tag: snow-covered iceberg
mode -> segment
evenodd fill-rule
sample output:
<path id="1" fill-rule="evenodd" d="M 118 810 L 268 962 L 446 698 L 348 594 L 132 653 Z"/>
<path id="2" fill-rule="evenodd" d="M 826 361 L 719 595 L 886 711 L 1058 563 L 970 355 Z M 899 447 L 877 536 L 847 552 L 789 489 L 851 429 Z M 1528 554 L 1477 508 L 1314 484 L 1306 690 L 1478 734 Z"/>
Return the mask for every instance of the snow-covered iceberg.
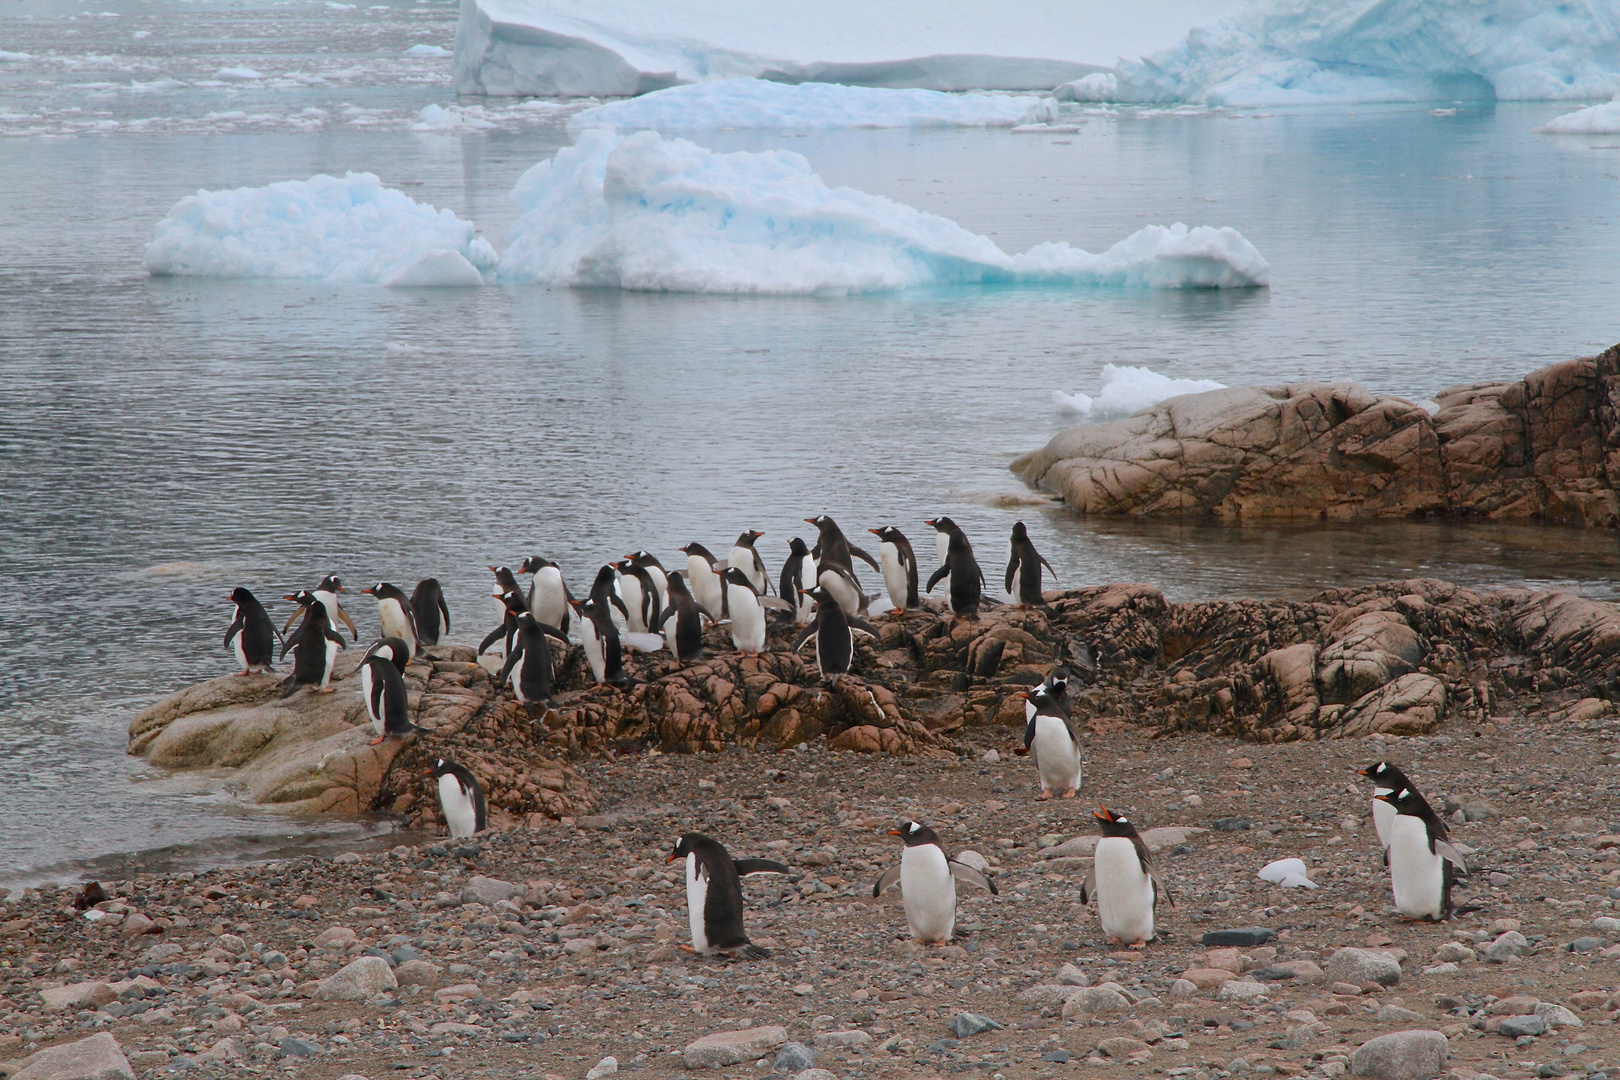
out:
<path id="1" fill-rule="evenodd" d="M 322 174 L 303 181 L 284 181 L 257 188 L 199 192 L 180 200 L 156 226 L 144 257 L 149 274 L 230 278 L 281 278 L 406 286 L 479 286 L 498 261 L 493 247 L 477 235 L 474 225 L 383 185 L 375 174 L 350 172 L 340 179 Z"/>
<path id="2" fill-rule="evenodd" d="M 1620 89 L 1620 0 L 1585 0 L 1556 4 L 1541 0 L 1254 0 L 1236 14 L 1191 32 L 1179 46 L 1120 64 L 1114 71 L 1077 79 L 1057 90 L 1059 99 L 1131 102 L 1180 102 L 1240 106 L 1421 101 L 1440 99 L 1573 100 L 1608 97 Z"/>
<path id="3" fill-rule="evenodd" d="M 725 129 L 812 129 L 931 127 L 1008 127 L 1056 119 L 1057 107 L 1050 98 L 976 93 L 956 94 L 920 89 L 869 88 L 825 83 L 786 84 L 756 79 L 730 79 L 674 87 L 584 110 L 569 120 L 571 129 L 608 125 L 624 130 L 694 131 Z"/>
<path id="4" fill-rule="evenodd" d="M 1584 108 L 1558 117 L 1539 128 L 1540 132 L 1556 134 L 1607 135 L 1620 134 L 1620 94 L 1615 99 L 1609 102 Z"/>
<path id="5" fill-rule="evenodd" d="M 1252 245 L 1233 229 L 1148 226 L 1098 255 L 1050 241 L 1018 255 L 1007 255 L 991 241 L 945 218 L 847 187 L 830 188 L 800 154 L 785 151 L 719 153 L 651 131 L 622 136 L 608 128 L 583 130 L 576 144 L 525 172 L 510 196 L 522 212 L 498 267 L 502 282 L 693 292 L 783 294 L 870 292 L 949 283 L 1032 283 L 1180 288 L 1268 285 L 1270 267 Z"/>
<path id="6" fill-rule="evenodd" d="M 786 82 L 817 81 L 869 86 L 942 90 L 1046 90 L 1117 61 L 1171 45 L 1187 28 L 1230 11 L 1238 0 L 1157 0 L 1151 5 L 1123 5 L 1111 0 L 824 0 L 811 4 L 762 4 L 755 0 L 462 0 L 454 51 L 455 84 L 460 93 L 554 96 L 632 96 L 679 84 L 724 78 L 763 78 Z"/>
<path id="7" fill-rule="evenodd" d="M 1205 379 L 1172 378 L 1143 367 L 1108 363 L 1102 367 L 1099 392 L 1095 397 L 1082 393 L 1069 394 L 1055 389 L 1052 393 L 1053 402 L 1061 411 L 1089 418 L 1096 416 L 1127 416 L 1152 407 L 1172 397 L 1225 388 L 1225 384 Z"/>

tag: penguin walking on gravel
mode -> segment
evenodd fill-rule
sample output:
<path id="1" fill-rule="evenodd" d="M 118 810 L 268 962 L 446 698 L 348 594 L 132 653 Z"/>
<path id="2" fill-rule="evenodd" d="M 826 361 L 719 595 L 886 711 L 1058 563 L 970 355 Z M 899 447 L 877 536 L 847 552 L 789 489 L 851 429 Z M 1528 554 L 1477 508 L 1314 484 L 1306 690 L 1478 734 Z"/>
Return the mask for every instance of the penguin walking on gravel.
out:
<path id="1" fill-rule="evenodd" d="M 706 618 L 712 623 L 716 620 L 706 607 L 698 603 L 689 591 L 681 573 L 677 571 L 667 575 L 666 583 L 670 603 L 659 615 L 655 629 L 663 629 L 669 650 L 682 663 L 700 662 L 704 656 L 702 620 Z"/>
<path id="2" fill-rule="evenodd" d="M 973 553 L 971 544 L 950 519 L 941 517 L 925 522 L 935 527 L 938 533 L 946 537 L 946 552 L 943 563 L 930 577 L 926 589 L 929 593 L 940 581 L 948 576 L 948 597 L 951 610 L 956 615 L 976 621 L 982 600 L 984 581 L 983 573 Z"/>
<path id="3" fill-rule="evenodd" d="M 412 592 L 411 604 L 417 627 L 419 645 L 430 646 L 438 644 L 441 634 L 441 616 L 443 634 L 451 631 L 450 617 L 439 580 L 430 577 L 420 581 Z"/>
<path id="4" fill-rule="evenodd" d="M 459 839 L 471 837 L 487 827 L 487 808 L 484 794 L 478 780 L 468 769 L 452 760 L 440 757 L 436 759 L 425 775 L 429 778 L 438 780 L 437 788 L 440 805 L 452 838 Z"/>
<path id="5" fill-rule="evenodd" d="M 1402 789 L 1418 792 L 1417 788 L 1398 767 L 1386 761 L 1381 761 L 1359 771 L 1359 774 L 1371 780 L 1374 786 L 1372 801 L 1372 810 L 1375 828 L 1387 862 L 1391 839 L 1391 826 L 1398 812 L 1393 804 L 1381 797 Z"/>
<path id="6" fill-rule="evenodd" d="M 749 941 L 743 923 L 744 900 L 740 880 L 742 876 L 763 873 L 787 874 L 790 870 L 785 864 L 765 859 L 733 859 L 722 844 L 702 834 L 689 831 L 678 839 L 666 863 L 684 860 L 691 943 L 683 949 L 701 956 L 717 952 L 739 953 L 745 957 L 759 959 L 770 957 L 769 951 Z"/>
<path id="7" fill-rule="evenodd" d="M 854 652 L 854 632 L 860 632 L 874 638 L 879 637 L 877 628 L 857 616 L 848 616 L 833 596 L 825 590 L 820 588 L 802 591 L 814 601 L 814 622 L 804 630 L 794 644 L 795 652 L 813 638 L 816 643 L 816 660 L 823 680 L 835 683 L 850 670 Z"/>
<path id="8" fill-rule="evenodd" d="M 900 836 L 904 843 L 899 864 L 884 871 L 874 886 L 873 898 L 898 882 L 902 889 L 903 904 L 914 939 L 926 945 L 946 945 L 951 939 L 954 927 L 956 904 L 956 884 L 958 880 L 986 889 L 993 895 L 998 893 L 995 884 L 978 870 L 947 855 L 934 830 L 909 820 L 901 827 L 890 831 L 889 835 Z"/>
<path id="9" fill-rule="evenodd" d="M 763 560 L 755 546 L 757 541 L 764 533 L 758 530 L 747 530 L 740 534 L 727 559 L 727 568 L 740 570 L 757 595 L 763 596 L 769 593 L 769 581 Z"/>
<path id="10" fill-rule="evenodd" d="M 404 640 L 411 648 L 413 656 L 420 652 L 420 638 L 412 604 L 403 591 L 390 583 L 380 582 L 361 591 L 376 598 L 379 620 L 383 636 Z"/>
<path id="11" fill-rule="evenodd" d="M 529 610 L 538 622 L 558 627 L 565 634 L 569 633 L 572 615 L 571 596 L 558 564 L 539 556 L 533 555 L 525 558 L 517 572 L 533 574 L 528 595 Z"/>
<path id="12" fill-rule="evenodd" d="M 580 631 L 587 662 L 597 685 L 611 685 L 627 690 L 634 682 L 623 666 L 623 648 L 618 629 L 613 620 L 610 608 L 594 596 L 583 602 L 576 602 L 575 606 L 581 618 Z"/>
<path id="13" fill-rule="evenodd" d="M 337 651 L 347 648 L 343 638 L 332 630 L 325 606 L 309 589 L 284 597 L 301 605 L 306 613 L 295 635 L 284 642 L 282 656 L 289 650 L 295 653 L 293 674 L 281 684 L 287 689 L 283 696 L 289 696 L 301 685 L 314 685 L 320 693 L 334 692 L 330 682 Z"/>
<path id="14" fill-rule="evenodd" d="M 374 653 L 366 657 L 363 662 L 366 707 L 377 735 L 369 745 L 378 745 L 388 738 L 400 738 L 423 730 L 410 721 L 408 691 L 400 672 L 389 657 Z"/>
<path id="15" fill-rule="evenodd" d="M 496 684 L 509 682 L 516 699 L 524 705 L 543 704 L 549 701 L 552 695 L 555 661 L 547 638 L 556 638 L 567 648 L 568 637 L 557 627 L 539 622 L 527 609 L 516 618 L 517 628 L 513 647 L 509 650 L 505 663 L 496 678 Z"/>
<path id="16" fill-rule="evenodd" d="M 891 615 L 903 614 L 906 610 L 920 606 L 917 565 L 915 555 L 908 538 L 896 527 L 886 526 L 880 529 L 868 530 L 880 539 L 879 557 L 886 589 L 891 603 Z"/>
<path id="17" fill-rule="evenodd" d="M 1028 535 L 1026 525 L 1021 521 L 1016 521 L 1013 527 L 1009 547 L 1009 558 L 1005 578 L 1005 590 L 1019 606 L 1032 607 L 1046 607 L 1042 591 L 1042 566 L 1056 577 L 1050 565 L 1036 550 Z"/>
<path id="18" fill-rule="evenodd" d="M 1390 845 L 1386 854 L 1395 906 L 1402 915 L 1415 920 L 1438 921 L 1448 918 L 1454 909 L 1450 894 L 1457 871 L 1468 875 L 1466 860 L 1460 851 L 1449 842 L 1448 831 L 1442 819 L 1414 788 L 1403 787 L 1375 798 L 1395 808 L 1396 814 L 1390 826 Z"/>
<path id="19" fill-rule="evenodd" d="M 285 643 L 266 611 L 251 591 L 244 587 L 236 587 L 229 597 L 235 607 L 233 619 L 224 635 L 224 647 L 232 651 L 242 669 L 237 675 L 244 676 L 256 672 L 273 672 L 274 649 L 277 642 Z"/>
<path id="20" fill-rule="evenodd" d="M 1102 833 L 1095 850 L 1094 867 L 1081 885 L 1080 902 L 1087 905 L 1092 895 L 1097 897 L 1099 918 L 1104 934 L 1132 949 L 1140 949 L 1155 936 L 1154 915 L 1160 892 L 1174 906 L 1173 896 L 1156 876 L 1148 849 L 1132 823 L 1101 806 L 1094 814 Z"/>
<path id="21" fill-rule="evenodd" d="M 717 616 L 721 612 L 722 592 L 720 573 L 724 568 L 717 567 L 715 557 L 703 544 L 692 542 L 678 549 L 687 556 L 687 579 L 689 591 L 699 605 Z"/>
<path id="22" fill-rule="evenodd" d="M 1041 786 L 1040 799 L 1048 800 L 1056 790 L 1064 798 L 1073 798 L 1081 784 L 1082 768 L 1079 739 L 1072 726 L 1062 694 L 1054 695 L 1043 685 L 1030 692 L 1020 695 L 1034 711 L 1028 718 L 1024 738 L 1025 749 L 1034 758 Z"/>
<path id="23" fill-rule="evenodd" d="M 794 603 L 793 620 L 795 625 L 801 626 L 808 625 L 814 617 L 815 602 L 804 592 L 817 586 L 817 562 L 810 549 L 800 537 L 794 537 L 790 543 L 790 551 L 779 575 L 778 596 Z"/>

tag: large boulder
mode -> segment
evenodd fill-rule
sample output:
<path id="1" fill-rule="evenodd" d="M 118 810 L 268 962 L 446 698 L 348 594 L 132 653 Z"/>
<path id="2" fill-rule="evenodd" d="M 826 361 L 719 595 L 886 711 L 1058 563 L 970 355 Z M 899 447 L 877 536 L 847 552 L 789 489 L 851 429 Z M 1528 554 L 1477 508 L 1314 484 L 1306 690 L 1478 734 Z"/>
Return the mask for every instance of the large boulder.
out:
<path id="1" fill-rule="evenodd" d="M 1377 1037 L 1361 1045 L 1351 1057 L 1351 1075 L 1370 1077 L 1380 1080 L 1431 1080 L 1445 1071 L 1445 1063 L 1449 1054 L 1449 1044 L 1445 1034 L 1432 1030 L 1407 1030 Z"/>
<path id="2" fill-rule="evenodd" d="M 38 1051 L 23 1061 L 21 1069 L 11 1080 L 135 1080 L 133 1071 L 118 1042 L 111 1033 L 103 1032 L 84 1039 Z"/>

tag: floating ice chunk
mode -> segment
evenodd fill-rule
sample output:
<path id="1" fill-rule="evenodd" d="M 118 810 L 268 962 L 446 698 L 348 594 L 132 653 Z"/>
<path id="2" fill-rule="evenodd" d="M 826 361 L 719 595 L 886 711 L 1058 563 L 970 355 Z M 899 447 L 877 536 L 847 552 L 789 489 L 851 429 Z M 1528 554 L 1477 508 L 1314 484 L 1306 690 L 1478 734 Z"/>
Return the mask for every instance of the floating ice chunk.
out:
<path id="1" fill-rule="evenodd" d="M 412 130 L 421 131 L 440 131 L 464 129 L 488 129 L 496 126 L 468 109 L 457 106 L 443 107 L 436 104 L 429 104 L 419 111 L 417 123 L 412 125 Z"/>
<path id="2" fill-rule="evenodd" d="M 213 76 L 217 79 L 233 81 L 253 81 L 265 79 L 265 75 L 254 69 L 242 66 L 220 68 Z"/>
<path id="3" fill-rule="evenodd" d="M 1077 80 L 1059 85 L 1053 91 L 1054 99 L 1061 101 L 1090 102 L 1108 102 L 1117 100 L 1118 90 L 1118 77 L 1110 72 L 1094 72 Z"/>
<path id="4" fill-rule="evenodd" d="M 1305 863 L 1299 858 L 1286 858 L 1269 863 L 1258 872 L 1258 876 L 1265 881 L 1277 884 L 1285 888 L 1300 887 L 1314 889 L 1319 886 L 1308 877 Z"/>
<path id="5" fill-rule="evenodd" d="M 0 63 L 18 63 L 28 61 L 32 59 L 32 55 L 28 53 L 15 51 L 0 50 Z"/>
<path id="6" fill-rule="evenodd" d="M 1616 100 L 1584 108 L 1558 117 L 1537 129 L 1541 132 L 1555 134 L 1609 135 L 1620 134 L 1620 95 Z"/>
<path id="7" fill-rule="evenodd" d="M 510 196 L 521 211 L 498 272 L 502 281 L 666 291 L 787 294 L 867 292 L 936 284 L 1035 283 L 1076 286 L 1239 287 L 1268 284 L 1270 266 L 1235 229 L 1148 226 L 1098 255 L 1050 241 L 1013 256 L 948 219 L 850 188 L 829 188 L 801 155 L 785 151 L 722 154 L 650 131 L 622 136 L 605 128 L 583 130 L 576 144 L 525 172 Z"/>
<path id="8" fill-rule="evenodd" d="M 819 83 L 787 84 L 755 79 L 732 79 L 669 88 L 628 100 L 594 107 L 575 115 L 569 122 L 570 129 L 609 125 L 624 129 L 680 130 L 747 129 L 814 129 L 930 127 L 1006 127 L 1055 119 L 1058 110 L 1052 100 L 1028 96 L 941 93 L 933 90 L 859 87 Z"/>
<path id="9" fill-rule="evenodd" d="M 449 57 L 453 55 L 452 51 L 441 46 L 420 43 L 412 46 L 404 51 L 404 55 L 414 57 Z"/>
<path id="10" fill-rule="evenodd" d="M 1053 403 L 1061 410 L 1087 417 L 1101 415 L 1129 415 L 1154 406 L 1171 397 L 1224 388 L 1225 384 L 1205 379 L 1172 378 L 1143 367 L 1108 363 L 1102 367 L 1099 394 L 1095 397 L 1082 393 L 1070 394 L 1059 391 L 1052 392 Z"/>
<path id="11" fill-rule="evenodd" d="M 152 241 L 145 250 L 145 264 L 149 274 L 233 278 L 278 278 L 406 285 L 476 285 L 469 268 L 480 278 L 498 262 L 493 248 L 476 234 L 474 225 L 384 186 L 373 173 L 350 173 L 341 178 L 319 175 L 308 179 L 226 191 L 203 191 L 180 200 L 155 227 Z"/>

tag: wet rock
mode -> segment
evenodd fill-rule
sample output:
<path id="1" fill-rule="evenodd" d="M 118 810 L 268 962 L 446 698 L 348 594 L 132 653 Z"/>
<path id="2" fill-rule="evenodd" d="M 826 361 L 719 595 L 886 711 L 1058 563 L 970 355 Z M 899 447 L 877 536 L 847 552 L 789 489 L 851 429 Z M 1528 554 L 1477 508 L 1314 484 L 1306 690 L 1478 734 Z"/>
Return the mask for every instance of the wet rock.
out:
<path id="1" fill-rule="evenodd" d="M 1399 982 L 1401 975 L 1399 963 L 1386 954 L 1357 948 L 1343 948 L 1336 951 L 1327 963 L 1326 974 L 1329 979 L 1359 986 L 1366 983 L 1374 983 L 1384 986 L 1392 986 Z"/>
<path id="2" fill-rule="evenodd" d="M 316 998 L 324 1001 L 365 1000 L 382 991 L 396 989 L 398 985 L 394 972 L 385 961 L 376 957 L 363 956 L 346 965 L 324 980 L 316 992 Z"/>
<path id="3" fill-rule="evenodd" d="M 102 1032 L 84 1039 L 39 1051 L 25 1059 L 12 1080 L 134 1080 L 134 1073 L 117 1040 L 110 1033 Z"/>
<path id="4" fill-rule="evenodd" d="M 687 1068 L 720 1068 L 763 1057 L 788 1041 L 786 1029 L 777 1025 L 742 1030 L 711 1033 L 689 1043 L 682 1052 L 683 1060 Z"/>
<path id="5" fill-rule="evenodd" d="M 1361 1045 L 1352 1056 L 1350 1066 L 1351 1075 L 1373 1077 L 1377 1080 L 1430 1080 L 1443 1072 L 1449 1052 L 1449 1044 L 1445 1035 L 1433 1030 L 1409 1030 L 1376 1037 Z"/>

